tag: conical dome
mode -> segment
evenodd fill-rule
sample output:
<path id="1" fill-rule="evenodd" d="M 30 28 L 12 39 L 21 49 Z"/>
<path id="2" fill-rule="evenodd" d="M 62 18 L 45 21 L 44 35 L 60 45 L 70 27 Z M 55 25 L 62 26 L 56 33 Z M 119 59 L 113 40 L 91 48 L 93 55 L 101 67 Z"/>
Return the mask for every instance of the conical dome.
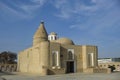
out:
<path id="1" fill-rule="evenodd" d="M 41 22 L 40 26 L 39 27 L 34 36 L 34 38 L 47 38 L 48 35 L 44 26 L 44 22 Z"/>
<path id="2" fill-rule="evenodd" d="M 44 22 L 41 22 L 41 23 L 38 29 L 35 33 L 34 37 L 32 38 L 34 38 L 33 43 L 33 45 L 35 45 L 41 42 L 42 41 L 47 41 L 48 39 L 48 35 L 46 30 L 44 26 Z"/>

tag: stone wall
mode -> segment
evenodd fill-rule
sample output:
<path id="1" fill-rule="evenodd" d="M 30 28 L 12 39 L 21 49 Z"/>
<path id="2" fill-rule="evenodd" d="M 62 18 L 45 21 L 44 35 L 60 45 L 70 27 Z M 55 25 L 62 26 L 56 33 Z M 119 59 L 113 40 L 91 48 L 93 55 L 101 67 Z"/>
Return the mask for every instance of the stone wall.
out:
<path id="1" fill-rule="evenodd" d="M 111 73 L 111 69 L 107 68 L 94 68 L 93 71 L 95 73 Z"/>
<path id="2" fill-rule="evenodd" d="M 55 69 L 49 68 L 48 71 L 48 75 L 52 75 L 59 74 L 65 74 L 65 68 Z"/>
<path id="3" fill-rule="evenodd" d="M 4 71 L 3 72 L 5 71 L 10 72 L 15 72 L 17 69 L 17 64 L 0 64 L 0 71 Z"/>
<path id="4" fill-rule="evenodd" d="M 120 71 L 120 62 L 107 62 L 105 63 L 98 63 L 99 67 L 102 68 L 108 68 L 110 66 L 114 66 L 115 67 L 115 71 Z"/>
<path id="5" fill-rule="evenodd" d="M 83 71 L 86 73 L 111 73 L 111 69 L 107 68 L 88 68 Z"/>

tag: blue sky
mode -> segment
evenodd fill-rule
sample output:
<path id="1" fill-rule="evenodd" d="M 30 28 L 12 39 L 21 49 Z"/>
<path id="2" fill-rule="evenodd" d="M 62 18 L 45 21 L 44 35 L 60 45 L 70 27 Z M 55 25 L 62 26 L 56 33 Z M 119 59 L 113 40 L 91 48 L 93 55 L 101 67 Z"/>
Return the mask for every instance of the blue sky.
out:
<path id="1" fill-rule="evenodd" d="M 53 31 L 57 33 L 59 37 L 67 37 L 73 40 L 76 44 L 83 45 L 97 45 L 99 49 L 99 57 L 120 57 L 120 0 L 0 0 L 0 52 L 7 50 L 9 51 L 18 52 L 32 46 L 32 40 L 33 36 L 39 25 L 41 21 L 44 21 L 48 33 L 53 32 Z"/>

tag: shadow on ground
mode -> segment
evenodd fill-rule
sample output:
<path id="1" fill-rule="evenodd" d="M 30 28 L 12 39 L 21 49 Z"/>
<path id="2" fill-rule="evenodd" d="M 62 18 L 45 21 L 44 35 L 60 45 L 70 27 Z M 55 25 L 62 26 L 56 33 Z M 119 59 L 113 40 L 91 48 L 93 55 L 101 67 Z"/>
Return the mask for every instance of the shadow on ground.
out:
<path id="1" fill-rule="evenodd" d="M 5 75 L 17 75 L 10 72 L 6 72 L 0 71 L 0 76 Z"/>
<path id="2" fill-rule="evenodd" d="M 8 80 L 2 77 L 1 76 L 8 75 L 15 75 L 15 74 L 8 72 L 6 72 L 0 71 L 0 75 L 0 80 Z"/>

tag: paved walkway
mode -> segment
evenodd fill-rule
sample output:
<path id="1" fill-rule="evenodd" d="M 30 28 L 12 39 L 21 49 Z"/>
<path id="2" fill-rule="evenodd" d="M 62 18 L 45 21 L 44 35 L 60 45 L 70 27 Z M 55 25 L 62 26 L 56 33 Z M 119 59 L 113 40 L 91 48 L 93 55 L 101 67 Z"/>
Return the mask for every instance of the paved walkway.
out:
<path id="1" fill-rule="evenodd" d="M 55 75 L 41 76 L 33 74 L 18 73 L 12 74 L 10 74 L 6 73 L 8 74 L 0 73 L 0 77 L 4 78 L 6 78 L 4 79 L 0 79 L 0 80 L 4 80 L 7 79 L 5 80 L 120 80 L 120 72 L 114 72 L 116 73 L 107 74 L 101 73 L 91 74 L 79 73 L 69 74 Z"/>

